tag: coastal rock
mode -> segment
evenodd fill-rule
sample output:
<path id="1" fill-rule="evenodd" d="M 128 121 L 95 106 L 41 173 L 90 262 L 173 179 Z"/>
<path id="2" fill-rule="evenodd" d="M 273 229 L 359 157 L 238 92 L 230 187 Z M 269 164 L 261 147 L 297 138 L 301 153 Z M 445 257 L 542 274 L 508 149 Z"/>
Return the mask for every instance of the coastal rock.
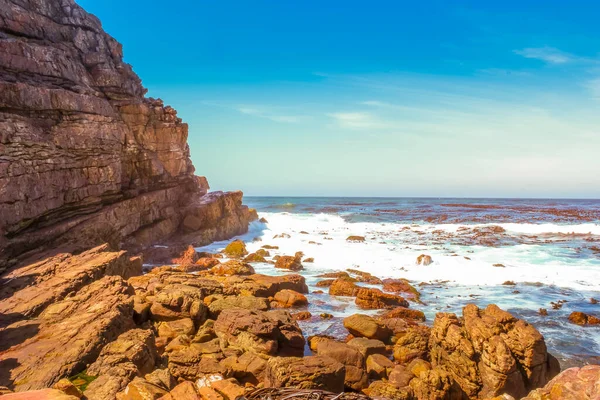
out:
<path id="1" fill-rule="evenodd" d="M 382 282 L 384 291 L 391 292 L 397 294 L 403 294 L 410 300 L 418 302 L 420 301 L 420 293 L 415 287 L 410 284 L 408 280 L 404 279 L 384 279 Z"/>
<path id="2" fill-rule="evenodd" d="M 431 256 L 423 254 L 422 254 L 417 257 L 417 259 L 416 264 L 425 266 L 429 265 L 433 263 Z"/>
<path id="3" fill-rule="evenodd" d="M 356 292 L 356 298 L 355 302 L 358 307 L 364 309 L 381 309 L 399 307 L 408 307 L 408 302 L 401 296 L 382 292 L 380 289 L 361 287 Z"/>
<path id="4" fill-rule="evenodd" d="M 370 339 L 363 337 L 358 337 L 350 340 L 347 344 L 352 347 L 358 350 L 362 354 L 365 359 L 369 356 L 375 354 L 386 354 L 386 346 L 382 341 L 374 339 Z"/>
<path id="5" fill-rule="evenodd" d="M 580 312 L 572 312 L 569 316 L 568 318 L 570 322 L 579 325 L 600 325 L 600 318 Z"/>
<path id="6" fill-rule="evenodd" d="M 522 400 L 592 400 L 600 398 L 600 365 L 589 365 L 579 368 L 571 368 L 564 371 L 555 377 L 543 387 L 532 391 Z"/>
<path id="7" fill-rule="evenodd" d="M 328 357 L 316 356 L 302 357 L 304 358 L 290 357 L 276 357 L 272 358 L 268 361 L 265 375 L 265 387 L 292 387 L 302 389 L 316 389 L 330 391 L 336 393 L 341 393 L 344 389 L 345 368 L 344 365 Z"/>
<path id="8" fill-rule="evenodd" d="M 306 297 L 302 294 L 288 289 L 283 289 L 275 294 L 274 299 L 278 304 L 279 306 L 284 307 L 302 307 L 308 305 L 308 301 Z"/>
<path id="9" fill-rule="evenodd" d="M 365 241 L 365 237 L 364 236 L 352 235 L 346 238 L 347 241 L 352 242 L 363 242 Z"/>
<path id="10" fill-rule="evenodd" d="M 276 312 L 266 312 L 238 309 L 224 309 L 216 321 L 214 329 L 224 348 L 230 347 L 245 352 L 247 351 L 271 356 L 279 354 L 302 356 L 305 342 L 298 326 L 289 313 L 284 311 Z"/>
<path id="11" fill-rule="evenodd" d="M 219 299 L 212 301 L 209 306 L 208 306 L 211 318 L 217 319 L 222 311 L 230 309 L 242 309 L 254 311 L 266 311 L 270 308 L 267 299 L 259 297 L 249 296 L 226 296 Z"/>
<path id="12" fill-rule="evenodd" d="M 293 271 L 298 271 L 304 269 L 302 265 L 300 257 L 292 256 L 280 256 L 277 260 L 275 264 L 275 268 L 281 269 L 285 269 Z"/>
<path id="13" fill-rule="evenodd" d="M 260 297 L 272 297 L 278 292 L 285 289 L 292 290 L 304 294 L 308 293 L 308 287 L 303 276 L 296 274 L 291 274 L 280 276 L 273 276 L 258 274 L 247 276 L 232 276 L 222 281 L 223 289 L 224 294 L 233 295 L 250 295 Z"/>
<path id="14" fill-rule="evenodd" d="M 419 321 L 423 322 L 426 318 L 423 312 L 419 310 L 416 310 L 403 307 L 398 307 L 387 311 L 380 316 L 380 319 L 385 320 L 385 319 L 398 318 L 409 320 Z"/>
<path id="15" fill-rule="evenodd" d="M 241 203 L 242 192 L 215 192 L 207 194 L 208 184 L 205 178 L 195 176 L 187 142 L 188 126 L 177 117 L 176 111 L 159 100 L 144 97 L 146 90 L 130 66 L 124 62 L 121 44 L 103 31 L 99 20 L 86 12 L 72 0 L 49 4 L 37 2 L 3 2 L 0 13 L 0 67 L 4 72 L 0 78 L 0 131 L 4 133 L 0 140 L 0 179 L 3 189 L 0 193 L 0 269 L 15 265 L 24 253 L 64 247 L 77 252 L 106 242 L 138 249 L 169 238 L 177 233 L 189 234 L 189 239 L 182 242 L 198 246 L 247 232 L 248 222 L 258 216 Z"/>
<path id="16" fill-rule="evenodd" d="M 248 254 L 246 247 L 244 242 L 240 240 L 235 240 L 228 244 L 223 251 L 223 253 L 229 257 L 238 258 L 242 257 Z"/>
<path id="17" fill-rule="evenodd" d="M 141 274 L 141 261 L 138 257 L 133 259 L 124 251 L 110 251 L 109 245 L 105 244 L 76 255 L 69 253 L 59 253 L 48 257 L 36 262 L 24 263 L 21 267 L 13 269 L 2 277 L 3 283 L 0 287 L 0 313 L 10 317 L 15 320 L 27 317 L 34 317 L 51 304 L 61 300 L 68 294 L 75 293 L 85 286 L 106 275 L 120 276 L 126 279 L 132 276 Z"/>
<path id="18" fill-rule="evenodd" d="M 391 331 L 386 327 L 370 316 L 362 314 L 355 314 L 344 319 L 343 323 L 345 328 L 353 335 L 357 337 L 364 337 L 370 339 L 375 339 L 383 341 L 387 340 L 391 334 Z"/>
<path id="19" fill-rule="evenodd" d="M 86 375 L 99 377 L 88 385 L 85 392 L 87 400 L 107 400 L 114 399 L 117 393 L 124 390 L 126 386 L 134 377 L 149 373 L 153 370 L 158 357 L 154 336 L 151 331 L 139 329 L 133 329 L 122 334 L 113 342 L 103 348 L 97 360 L 87 368 Z"/>
<path id="20" fill-rule="evenodd" d="M 334 280 L 329 283 L 329 294 L 336 296 L 354 296 L 358 293 L 359 287 L 355 284 L 353 279 L 347 278 L 338 278 Z"/>
<path id="21" fill-rule="evenodd" d="M 64 393 L 63 391 L 56 389 L 50 389 L 46 389 L 31 391 L 16 393 L 11 393 L 2 395 L 3 399 L 10 400 L 75 400 L 79 399 L 78 397 Z"/>
<path id="22" fill-rule="evenodd" d="M 369 377 L 371 379 L 377 380 L 382 379 L 387 379 L 389 375 L 394 368 L 394 363 L 388 358 L 382 354 L 374 354 L 369 356 L 366 360 L 366 370 Z"/>
<path id="23" fill-rule="evenodd" d="M 430 331 L 428 327 L 424 326 L 412 326 L 401 332 L 395 332 L 396 342 L 394 346 L 393 353 L 394 359 L 400 363 L 405 364 L 417 358 L 426 359 L 429 351 L 428 346 L 430 335 Z"/>
<path id="24" fill-rule="evenodd" d="M 201 275 L 209 276 L 214 275 L 222 276 L 243 275 L 251 275 L 255 274 L 255 270 L 251 265 L 246 262 L 241 261 L 237 260 L 230 260 L 224 263 L 219 264 L 208 270 Z"/>
<path id="25" fill-rule="evenodd" d="M 439 313 L 434 321 L 429 342 L 430 359 L 434 368 L 443 367 L 466 395 L 473 398 L 493 397 L 505 393 L 517 398 L 524 397 L 530 390 L 543 386 L 560 371 L 557 360 L 548 353 L 542 335 L 532 326 L 493 305 L 482 310 L 470 303 L 463 310 L 463 320 L 458 319 L 454 314 Z"/>
<path id="26" fill-rule="evenodd" d="M 37 318 L 16 323 L 2 332 L 3 345 L 7 349 L 0 354 L 0 369 L 7 372 L 0 375 L 0 385 L 10 386 L 19 391 L 49 387 L 63 377 L 72 375 L 81 371 L 98 357 L 104 345 L 114 340 L 122 333 L 133 327 L 133 289 L 118 276 L 105 276 L 80 290 L 77 294 L 48 306 Z M 11 347 L 11 343 L 18 343 Z M 50 357 L 52 362 L 47 362 Z"/>
<path id="27" fill-rule="evenodd" d="M 267 261 L 263 255 L 259 254 L 258 255 L 258 250 L 256 253 L 252 253 L 245 257 L 244 260 L 246 262 L 259 262 L 266 263 Z M 269 253 L 267 252 L 266 252 L 267 254 Z"/>
<path id="28" fill-rule="evenodd" d="M 331 340 L 327 340 L 319 342 L 316 352 L 319 356 L 323 356 L 331 358 L 345 365 L 346 372 L 344 382 L 345 386 L 351 390 L 360 391 L 368 386 L 368 379 L 365 367 L 365 359 L 362 353 L 357 349 L 347 344 Z"/>

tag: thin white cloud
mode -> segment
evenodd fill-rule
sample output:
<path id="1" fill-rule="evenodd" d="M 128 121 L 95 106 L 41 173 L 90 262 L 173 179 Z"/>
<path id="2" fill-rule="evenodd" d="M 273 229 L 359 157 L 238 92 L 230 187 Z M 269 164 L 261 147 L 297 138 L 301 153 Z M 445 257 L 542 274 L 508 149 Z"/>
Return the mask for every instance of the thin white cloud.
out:
<path id="1" fill-rule="evenodd" d="M 236 107 L 237 111 L 243 114 L 255 116 L 261 118 L 267 119 L 275 122 L 284 123 L 299 123 L 307 119 L 307 116 L 293 115 L 283 115 L 276 113 L 276 110 L 263 106 L 246 106 L 244 105 Z"/>
<path id="2" fill-rule="evenodd" d="M 367 112 L 339 112 L 335 113 L 325 114 L 336 121 L 337 125 L 343 128 L 356 129 L 381 129 L 390 127 L 390 124 L 377 118 L 377 117 Z"/>
<path id="3" fill-rule="evenodd" d="M 517 54 L 527 58 L 540 60 L 550 64 L 563 64 L 568 63 L 574 61 L 578 59 L 578 57 L 555 48 L 546 46 L 547 47 L 533 48 L 526 48 L 518 50 L 513 51 Z"/>

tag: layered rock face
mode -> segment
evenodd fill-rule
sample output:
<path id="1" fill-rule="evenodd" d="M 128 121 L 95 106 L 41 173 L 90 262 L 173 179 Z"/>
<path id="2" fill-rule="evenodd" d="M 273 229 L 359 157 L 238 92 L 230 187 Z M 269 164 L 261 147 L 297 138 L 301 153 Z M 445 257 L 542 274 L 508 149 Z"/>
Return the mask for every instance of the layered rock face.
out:
<path id="1" fill-rule="evenodd" d="M 159 100 L 144 97 L 146 90 L 128 64 L 124 63 L 121 45 L 102 30 L 99 20 L 86 12 L 71 0 L 52 1 L 36 0 L 0 0 L 0 268 L 5 267 L 18 256 L 34 249 L 71 245 L 78 250 L 105 242 L 139 248 L 167 238 L 176 233 L 185 232 L 197 245 L 243 233 L 252 214 L 241 203 L 241 193 L 215 193 L 205 196 L 208 186 L 206 179 L 195 176 L 187 142 L 188 128 L 177 116 L 176 111 Z"/>

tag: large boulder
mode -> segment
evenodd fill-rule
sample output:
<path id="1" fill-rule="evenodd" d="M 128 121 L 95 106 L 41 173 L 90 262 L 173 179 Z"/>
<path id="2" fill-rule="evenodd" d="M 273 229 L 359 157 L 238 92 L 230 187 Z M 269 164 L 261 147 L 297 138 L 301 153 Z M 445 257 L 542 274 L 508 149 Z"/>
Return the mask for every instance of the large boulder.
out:
<path id="1" fill-rule="evenodd" d="M 543 387 L 532 391 L 522 400 L 594 400 L 600 398 L 600 365 L 589 365 L 579 368 L 571 368 L 564 371 L 555 377 Z"/>
<path id="2" fill-rule="evenodd" d="M 271 356 L 276 355 L 303 355 L 305 341 L 299 327 L 287 311 L 273 311 L 265 312 L 241 309 L 227 309 L 222 311 L 216 321 L 214 329 L 221 341 L 221 345 L 225 348 L 232 348 L 243 352 L 247 351 Z"/>
<path id="3" fill-rule="evenodd" d="M 467 396 L 484 398 L 497 396 L 506 393 L 516 398 L 524 397 L 530 390 L 543 386 L 560 371 L 557 360 L 547 352 L 544 338 L 534 327 L 492 304 L 482 310 L 470 303 L 463 310 L 463 320 L 459 319 L 453 314 L 439 313 L 434 322 L 429 341 L 431 362 L 433 366 L 444 368 Z"/>
<path id="4" fill-rule="evenodd" d="M 265 387 L 272 387 L 276 388 L 287 387 L 302 389 L 316 389 L 330 391 L 336 393 L 341 393 L 344 389 L 345 368 L 343 364 L 328 357 L 317 356 L 299 357 L 273 357 L 267 362 L 267 366 L 265 374 Z"/>
<path id="5" fill-rule="evenodd" d="M 364 337 L 370 339 L 375 339 L 385 341 L 390 337 L 391 333 L 389 329 L 372 317 L 364 314 L 354 314 L 344 319 L 343 323 L 345 328 L 353 335 L 357 337 Z"/>
<path id="6" fill-rule="evenodd" d="M 302 294 L 292 290 L 287 289 L 283 289 L 275 294 L 274 299 L 280 307 L 284 307 L 288 308 L 293 307 L 300 307 L 307 306 L 308 302 L 307 298 Z"/>
<path id="7" fill-rule="evenodd" d="M 285 289 L 292 290 L 304 294 L 308 293 L 308 287 L 303 276 L 296 274 L 291 274 L 280 276 L 273 276 L 258 274 L 247 276 L 234 276 L 228 277 L 221 281 L 223 286 L 223 293 L 229 295 L 250 295 L 260 297 L 272 297 L 278 292 Z"/>
<path id="8" fill-rule="evenodd" d="M 344 382 L 346 387 L 351 390 L 360 391 L 368 386 L 368 379 L 365 367 L 365 359 L 362 353 L 357 349 L 345 343 L 341 343 L 333 340 L 325 340 L 318 343 L 316 353 L 320 356 L 324 356 L 329 357 L 345 365 L 346 372 Z"/>

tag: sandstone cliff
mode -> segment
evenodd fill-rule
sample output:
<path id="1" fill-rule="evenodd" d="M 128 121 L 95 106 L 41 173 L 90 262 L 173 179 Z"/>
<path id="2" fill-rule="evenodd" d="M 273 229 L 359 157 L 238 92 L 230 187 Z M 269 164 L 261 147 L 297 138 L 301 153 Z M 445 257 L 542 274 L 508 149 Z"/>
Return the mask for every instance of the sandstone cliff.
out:
<path id="1" fill-rule="evenodd" d="M 143 247 L 184 231 L 190 243 L 200 244 L 242 233 L 247 229 L 250 213 L 241 203 L 241 193 L 215 193 L 205 196 L 208 186 L 206 179 L 195 176 L 187 142 L 188 128 L 177 116 L 176 111 L 159 100 L 144 97 L 146 91 L 131 66 L 123 62 L 122 46 L 103 31 L 99 20 L 86 12 L 72 0 L 0 0 L 0 271 L 18 256 L 33 250 L 71 245 L 71 250 L 80 250 L 103 242 L 120 243 L 130 248 Z"/>

